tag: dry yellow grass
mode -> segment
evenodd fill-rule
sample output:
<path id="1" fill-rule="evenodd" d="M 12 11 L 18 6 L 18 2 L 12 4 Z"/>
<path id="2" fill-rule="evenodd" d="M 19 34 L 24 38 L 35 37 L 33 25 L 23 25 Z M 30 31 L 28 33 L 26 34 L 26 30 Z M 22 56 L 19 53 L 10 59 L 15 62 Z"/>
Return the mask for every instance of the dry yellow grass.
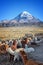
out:
<path id="1" fill-rule="evenodd" d="M 43 28 L 42 27 L 38 27 L 30 26 L 32 27 L 27 26 L 29 27 L 0 27 L 0 39 L 4 40 L 7 39 L 13 39 L 22 37 L 27 33 L 33 33 L 31 34 L 39 33 L 43 33 Z"/>

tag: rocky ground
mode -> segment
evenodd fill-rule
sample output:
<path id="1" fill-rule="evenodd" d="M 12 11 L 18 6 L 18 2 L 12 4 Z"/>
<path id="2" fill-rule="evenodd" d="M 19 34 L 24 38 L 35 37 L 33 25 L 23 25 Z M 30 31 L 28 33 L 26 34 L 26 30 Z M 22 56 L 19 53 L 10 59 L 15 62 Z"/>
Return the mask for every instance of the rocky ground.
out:
<path id="1" fill-rule="evenodd" d="M 38 42 L 38 46 L 31 46 L 35 48 L 35 52 L 31 53 L 28 53 L 27 55 L 28 59 L 32 59 L 39 62 L 43 63 L 43 42 L 39 43 Z M 23 65 L 22 61 L 21 61 L 13 62 L 15 61 L 9 62 L 9 54 L 3 54 L 5 55 L 1 54 L 0 55 L 0 65 Z"/>

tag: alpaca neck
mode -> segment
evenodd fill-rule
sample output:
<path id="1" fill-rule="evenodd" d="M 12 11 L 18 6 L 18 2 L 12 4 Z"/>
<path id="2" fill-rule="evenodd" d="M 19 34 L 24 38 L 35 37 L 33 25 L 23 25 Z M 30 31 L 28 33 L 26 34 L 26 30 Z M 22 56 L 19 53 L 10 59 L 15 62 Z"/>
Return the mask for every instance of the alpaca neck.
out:
<path id="1" fill-rule="evenodd" d="M 26 53 L 23 51 L 20 52 L 24 65 L 26 65 L 27 61 L 28 61 Z"/>
<path id="2" fill-rule="evenodd" d="M 22 56 L 24 65 L 26 65 L 26 64 L 28 60 L 26 55 L 24 55 Z"/>

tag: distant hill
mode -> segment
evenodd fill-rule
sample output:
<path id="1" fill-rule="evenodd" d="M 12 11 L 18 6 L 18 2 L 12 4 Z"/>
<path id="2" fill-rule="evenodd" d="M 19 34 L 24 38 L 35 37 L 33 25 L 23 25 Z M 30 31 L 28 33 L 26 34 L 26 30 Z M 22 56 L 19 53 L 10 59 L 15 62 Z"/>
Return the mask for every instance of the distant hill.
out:
<path id="1" fill-rule="evenodd" d="M 43 22 L 40 20 L 31 15 L 29 12 L 25 11 L 21 13 L 16 17 L 8 21 L 9 20 L 1 20 L 0 23 L 0 27 L 4 27 L 17 26 L 33 26 L 31 25 L 39 26 L 43 27 Z"/>

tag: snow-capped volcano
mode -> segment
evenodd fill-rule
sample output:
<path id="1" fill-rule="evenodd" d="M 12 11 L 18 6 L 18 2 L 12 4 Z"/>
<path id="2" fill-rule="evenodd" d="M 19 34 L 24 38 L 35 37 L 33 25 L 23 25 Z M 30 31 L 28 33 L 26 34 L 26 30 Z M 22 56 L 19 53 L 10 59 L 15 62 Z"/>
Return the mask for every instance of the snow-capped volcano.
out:
<path id="1" fill-rule="evenodd" d="M 42 25 L 43 27 L 43 22 L 36 18 L 28 12 L 26 11 L 21 12 L 17 17 L 16 17 L 10 20 L 9 21 L 5 19 L 6 20 L 2 20 L 0 23 L 0 26 L 21 26 L 34 25 Z"/>
<path id="2" fill-rule="evenodd" d="M 24 11 L 21 13 L 16 17 L 14 19 L 21 23 L 25 23 L 25 22 L 29 23 L 34 22 L 35 23 L 39 22 L 39 19 L 37 19 L 28 12 L 26 11 Z"/>

